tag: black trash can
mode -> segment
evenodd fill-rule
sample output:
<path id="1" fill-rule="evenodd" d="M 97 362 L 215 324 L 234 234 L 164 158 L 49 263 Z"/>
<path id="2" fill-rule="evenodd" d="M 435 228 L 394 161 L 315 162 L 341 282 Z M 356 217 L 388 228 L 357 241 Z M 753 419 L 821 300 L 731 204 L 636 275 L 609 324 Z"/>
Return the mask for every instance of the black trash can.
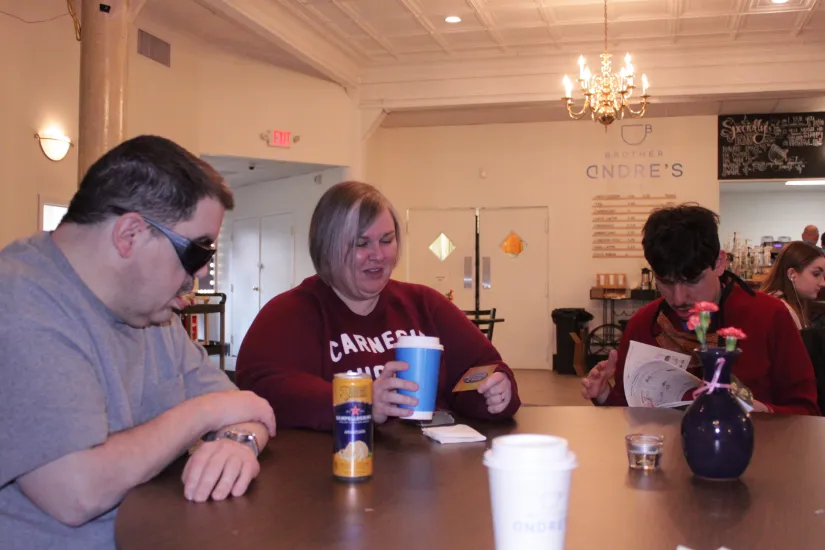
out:
<path id="1" fill-rule="evenodd" d="M 552 319 L 556 327 L 557 352 L 553 356 L 553 371 L 562 374 L 575 374 L 574 363 L 575 343 L 569 335 L 573 333 L 580 334 L 583 327 L 594 318 L 592 314 L 581 308 L 560 308 L 552 311 Z"/>

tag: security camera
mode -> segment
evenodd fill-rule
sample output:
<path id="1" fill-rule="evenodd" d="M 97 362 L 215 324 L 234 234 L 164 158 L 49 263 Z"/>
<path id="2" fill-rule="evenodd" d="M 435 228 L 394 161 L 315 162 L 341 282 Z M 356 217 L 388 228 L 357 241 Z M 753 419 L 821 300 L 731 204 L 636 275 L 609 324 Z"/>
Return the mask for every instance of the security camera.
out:
<path id="1" fill-rule="evenodd" d="M 248 167 L 249 170 L 251 171 L 256 169 L 256 167 L 255 163 L 251 162 Z"/>

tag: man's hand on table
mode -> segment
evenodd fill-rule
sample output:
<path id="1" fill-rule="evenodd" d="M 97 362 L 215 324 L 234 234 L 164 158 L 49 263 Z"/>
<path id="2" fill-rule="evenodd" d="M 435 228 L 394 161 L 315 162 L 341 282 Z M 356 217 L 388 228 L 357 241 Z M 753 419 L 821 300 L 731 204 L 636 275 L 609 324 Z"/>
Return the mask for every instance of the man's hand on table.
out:
<path id="1" fill-rule="evenodd" d="M 236 497 L 244 494 L 250 483 L 260 472 L 260 466 L 253 450 L 244 444 L 228 439 L 220 439 L 200 444 L 187 461 L 182 476 L 185 498 L 197 502 L 204 502 L 210 498 L 221 501 L 231 495 Z"/>
<path id="2" fill-rule="evenodd" d="M 592 368 L 587 377 L 583 378 L 581 382 L 581 393 L 584 398 L 590 400 L 594 400 L 599 403 L 603 403 L 608 397 L 610 390 L 609 380 L 615 375 L 617 364 L 618 354 L 616 350 L 611 350 L 609 354 L 608 360 L 600 362 Z"/>

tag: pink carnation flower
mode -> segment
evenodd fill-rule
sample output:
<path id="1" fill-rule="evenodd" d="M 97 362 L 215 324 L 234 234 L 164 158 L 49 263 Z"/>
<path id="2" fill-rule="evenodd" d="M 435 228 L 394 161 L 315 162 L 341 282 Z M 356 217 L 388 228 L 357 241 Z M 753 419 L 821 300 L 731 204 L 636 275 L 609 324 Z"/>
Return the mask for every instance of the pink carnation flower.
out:
<path id="1" fill-rule="evenodd" d="M 696 328 L 700 326 L 701 323 L 699 315 L 695 314 L 690 316 L 687 322 L 687 328 L 692 331 L 696 330 Z"/>
<path id="2" fill-rule="evenodd" d="M 746 339 L 747 337 L 745 333 L 740 329 L 733 327 L 727 327 L 718 330 L 717 333 L 719 336 L 727 338 L 734 338 L 738 340 Z"/>
<path id="3" fill-rule="evenodd" d="M 695 303 L 690 311 L 691 313 L 714 312 L 718 312 L 719 308 L 716 304 L 712 302 L 701 301 Z"/>

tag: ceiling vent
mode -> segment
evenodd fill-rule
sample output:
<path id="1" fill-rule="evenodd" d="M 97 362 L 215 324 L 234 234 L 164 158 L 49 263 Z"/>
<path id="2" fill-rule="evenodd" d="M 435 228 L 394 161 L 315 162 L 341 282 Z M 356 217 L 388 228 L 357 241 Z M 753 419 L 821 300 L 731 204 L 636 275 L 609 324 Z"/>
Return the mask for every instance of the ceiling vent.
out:
<path id="1" fill-rule="evenodd" d="M 167 67 L 171 67 L 171 44 L 141 29 L 138 29 L 138 53 Z"/>

